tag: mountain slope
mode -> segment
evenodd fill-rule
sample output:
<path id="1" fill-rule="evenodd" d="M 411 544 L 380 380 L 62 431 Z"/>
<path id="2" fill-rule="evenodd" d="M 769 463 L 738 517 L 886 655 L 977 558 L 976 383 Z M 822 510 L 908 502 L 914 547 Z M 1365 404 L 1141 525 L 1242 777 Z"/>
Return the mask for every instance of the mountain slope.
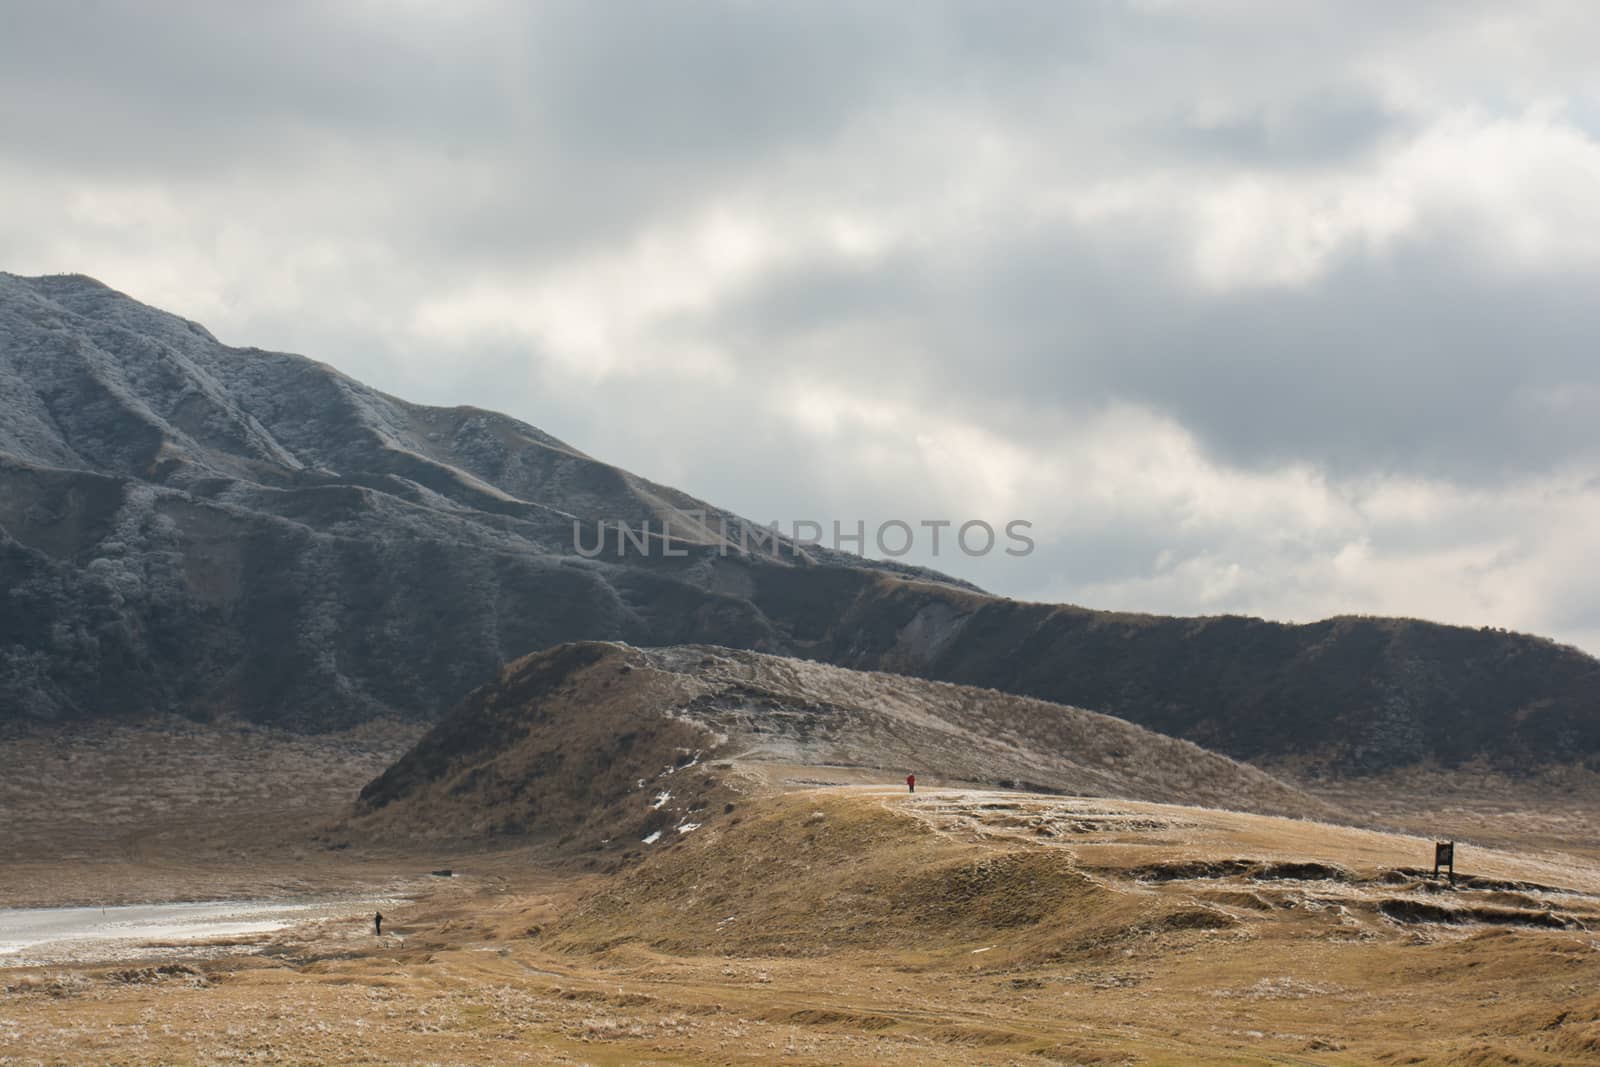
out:
<path id="1" fill-rule="evenodd" d="M 1538 638 L 1401 620 L 1344 618 L 1298 627 L 1240 618 L 1170 619 L 1001 600 L 937 574 L 785 542 L 778 558 L 728 544 L 738 517 L 609 465 L 523 423 L 479 408 L 428 408 L 384 395 L 306 357 L 225 346 L 199 325 L 148 307 L 80 275 L 28 279 L 0 273 L 0 605 L 0 718 L 63 718 L 173 711 L 192 716 L 231 714 L 311 728 L 330 728 L 382 715 L 430 720 L 510 659 L 563 641 L 597 639 L 648 645 L 715 643 L 985 686 L 1109 712 L 1244 759 L 1305 760 L 1359 770 L 1488 756 L 1517 771 L 1555 762 L 1600 761 L 1600 662 Z M 643 556 L 613 535 L 598 559 L 574 551 L 574 520 L 590 531 L 602 520 L 669 527 L 684 557 Z"/>
<path id="2" fill-rule="evenodd" d="M 864 561 L 787 546 L 779 558 L 721 561 L 723 525 L 737 519 L 675 490 L 634 477 L 505 416 L 470 408 L 428 408 L 387 397 L 304 357 L 223 346 L 201 327 L 139 304 L 84 277 L 0 278 L 0 591 L 10 609 L 0 621 L 0 714 L 53 718 L 156 711 L 230 713 L 323 728 L 379 715 L 433 716 L 514 656 L 567 639 L 602 638 L 652 643 L 705 640 L 770 648 L 784 644 L 783 628 L 738 594 L 748 569 L 782 569 L 828 559 L 844 571 Z M 582 558 L 573 548 L 575 520 L 591 532 L 600 521 L 666 524 L 688 557 Z"/>
<path id="3" fill-rule="evenodd" d="M 1254 768 L 1112 717 L 1002 693 L 709 646 L 638 649 L 616 644 L 577 643 L 526 656 L 470 695 L 359 796 L 368 823 L 384 829 L 447 835 L 502 830 L 571 835 L 590 845 L 607 838 L 627 849 L 653 834 L 704 823 L 741 791 L 753 765 L 865 769 L 891 781 L 910 771 L 924 778 L 1295 814 L 1327 814 L 1326 806 Z"/>
<path id="4" fill-rule="evenodd" d="M 1342 770 L 1372 771 L 1426 760 L 1448 765 L 1482 758 L 1509 770 L 1584 760 L 1600 767 L 1600 662 L 1575 649 L 1529 635 L 1455 627 L 1408 619 L 1340 617 L 1296 627 L 1236 616 L 1181 618 L 1125 614 L 987 598 L 916 583 L 883 580 L 876 595 L 859 597 L 811 653 L 841 664 L 910 673 L 970 685 L 988 686 L 1104 711 L 1243 759 L 1322 762 Z"/>

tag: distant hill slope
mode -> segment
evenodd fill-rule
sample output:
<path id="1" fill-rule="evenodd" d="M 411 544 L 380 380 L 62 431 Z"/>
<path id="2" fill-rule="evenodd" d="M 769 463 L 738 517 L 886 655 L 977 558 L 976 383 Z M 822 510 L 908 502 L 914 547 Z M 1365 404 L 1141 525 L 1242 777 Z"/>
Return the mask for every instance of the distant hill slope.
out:
<path id="1" fill-rule="evenodd" d="M 606 464 L 526 424 L 479 408 L 425 408 L 382 394 L 306 357 L 225 346 L 199 325 L 148 307 L 83 276 L 24 278 L 0 273 L 0 605 L 0 719 L 217 712 L 308 728 L 336 727 L 380 715 L 432 719 L 511 658 L 564 641 L 598 639 L 653 645 L 707 642 L 993 687 L 1109 712 L 1242 758 L 1311 760 L 1361 770 L 1487 756 L 1513 769 L 1600 757 L 1600 662 L 1538 638 L 1397 620 L 1349 618 L 1296 627 L 1240 618 L 1166 619 L 1006 601 L 930 572 L 789 545 L 779 559 L 728 552 L 720 530 L 729 513 Z M 582 558 L 573 548 L 573 521 L 669 522 L 686 557 Z"/>
<path id="2" fill-rule="evenodd" d="M 907 772 L 965 782 L 1291 814 L 1327 814 L 1327 806 L 1252 767 L 1109 716 L 992 691 L 708 646 L 638 649 L 619 644 L 576 643 L 534 654 L 507 667 L 494 682 L 473 692 L 359 796 L 365 820 L 392 830 L 448 835 L 505 830 L 611 838 L 630 848 L 652 833 L 706 821 L 737 793 L 738 767 L 750 763 L 873 769 L 893 781 Z"/>
<path id="3" fill-rule="evenodd" d="M 1506 770 L 1580 761 L 1600 769 L 1600 662 L 1575 649 L 1523 634 L 1448 626 L 1411 619 L 1343 617 L 1294 626 L 1235 616 L 1184 618 L 1124 614 L 996 599 L 915 583 L 885 580 L 869 595 L 859 596 L 810 653 L 835 662 L 997 688 L 1104 711 L 1241 759 L 1321 763 L 1335 770 L 1374 771 L 1433 759 L 1447 765 L 1482 758 Z"/>

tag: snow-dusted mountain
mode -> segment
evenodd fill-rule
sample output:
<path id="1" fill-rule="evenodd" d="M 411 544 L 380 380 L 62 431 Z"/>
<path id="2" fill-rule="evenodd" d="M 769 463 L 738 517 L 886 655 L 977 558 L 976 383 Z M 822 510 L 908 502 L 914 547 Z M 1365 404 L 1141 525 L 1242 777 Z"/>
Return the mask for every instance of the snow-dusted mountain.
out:
<path id="1" fill-rule="evenodd" d="M 1343 618 L 1296 627 L 1242 618 L 1171 619 L 1002 600 L 937 575 L 791 545 L 776 559 L 724 550 L 725 511 L 607 464 L 512 418 L 473 408 L 433 409 L 384 395 L 306 357 L 226 346 L 198 324 L 152 309 L 83 276 L 0 277 L 0 720 L 173 712 L 203 717 L 218 713 L 320 728 L 387 714 L 432 720 L 511 659 L 565 641 L 601 639 L 645 645 L 712 643 L 1001 689 L 1110 713 L 1245 759 L 1303 758 L 1356 769 L 1485 757 L 1517 767 L 1600 758 L 1600 662 L 1536 637 L 1391 619 Z M 574 519 L 590 532 L 599 520 L 671 524 L 678 555 L 583 556 L 574 549 Z"/>
<path id="2" fill-rule="evenodd" d="M 24 278 L 0 274 L 0 581 L 6 612 L 0 624 L 0 715 L 58 717 L 151 711 L 226 712 L 319 725 L 382 714 L 434 715 L 509 659 L 560 640 L 586 636 L 655 643 L 698 639 L 754 647 L 786 648 L 785 626 L 765 617 L 748 596 L 754 587 L 818 560 L 816 551 L 745 561 L 722 555 L 722 532 L 738 523 L 704 502 L 628 474 L 507 416 L 471 408 L 436 408 L 404 403 L 301 356 L 225 346 L 198 324 L 152 309 L 83 276 Z M 673 525 L 675 548 L 690 555 L 584 559 L 574 548 L 576 518 L 590 547 L 600 520 Z M 827 554 L 844 571 L 863 562 Z"/>

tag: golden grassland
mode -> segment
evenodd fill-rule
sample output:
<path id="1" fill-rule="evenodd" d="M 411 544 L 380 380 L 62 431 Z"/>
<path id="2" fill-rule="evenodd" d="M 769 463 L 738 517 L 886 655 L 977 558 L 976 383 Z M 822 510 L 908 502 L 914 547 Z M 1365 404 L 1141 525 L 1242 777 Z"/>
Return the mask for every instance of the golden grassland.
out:
<path id="1" fill-rule="evenodd" d="M 860 778 L 823 767 L 751 774 L 764 784 L 692 832 L 669 835 L 640 862 L 605 870 L 531 844 L 447 854 L 463 877 L 422 883 L 414 902 L 392 909 L 381 940 L 363 922 L 325 921 L 209 948 L 153 947 L 146 961 L 0 968 L 0 1063 L 1142 1064 L 1576 1064 L 1600 1062 L 1600 865 L 1579 851 L 1462 844 L 1455 890 L 1415 873 L 1431 854 L 1424 838 L 1297 820 L 1160 804 L 961 789 L 925 789 L 913 797 L 886 785 L 795 786 L 794 779 Z M 446 853 L 385 853 L 361 842 L 331 850 L 294 818 L 261 819 L 254 854 L 157 835 L 143 877 L 231 864 L 236 879 L 287 868 L 282 849 L 300 847 L 303 886 L 419 873 Z"/>

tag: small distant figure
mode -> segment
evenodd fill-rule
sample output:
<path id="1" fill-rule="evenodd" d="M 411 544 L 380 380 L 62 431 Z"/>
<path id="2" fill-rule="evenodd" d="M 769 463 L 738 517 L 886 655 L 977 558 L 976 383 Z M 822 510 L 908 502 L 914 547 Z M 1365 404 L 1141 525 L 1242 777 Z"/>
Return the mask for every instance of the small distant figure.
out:
<path id="1" fill-rule="evenodd" d="M 376 912 L 374 916 L 374 927 L 375 935 L 381 937 L 381 929 L 383 918 L 381 912 Z"/>
<path id="2" fill-rule="evenodd" d="M 915 792 L 915 783 L 916 781 L 914 773 L 907 775 L 906 782 L 908 786 L 908 790 L 911 794 Z"/>

